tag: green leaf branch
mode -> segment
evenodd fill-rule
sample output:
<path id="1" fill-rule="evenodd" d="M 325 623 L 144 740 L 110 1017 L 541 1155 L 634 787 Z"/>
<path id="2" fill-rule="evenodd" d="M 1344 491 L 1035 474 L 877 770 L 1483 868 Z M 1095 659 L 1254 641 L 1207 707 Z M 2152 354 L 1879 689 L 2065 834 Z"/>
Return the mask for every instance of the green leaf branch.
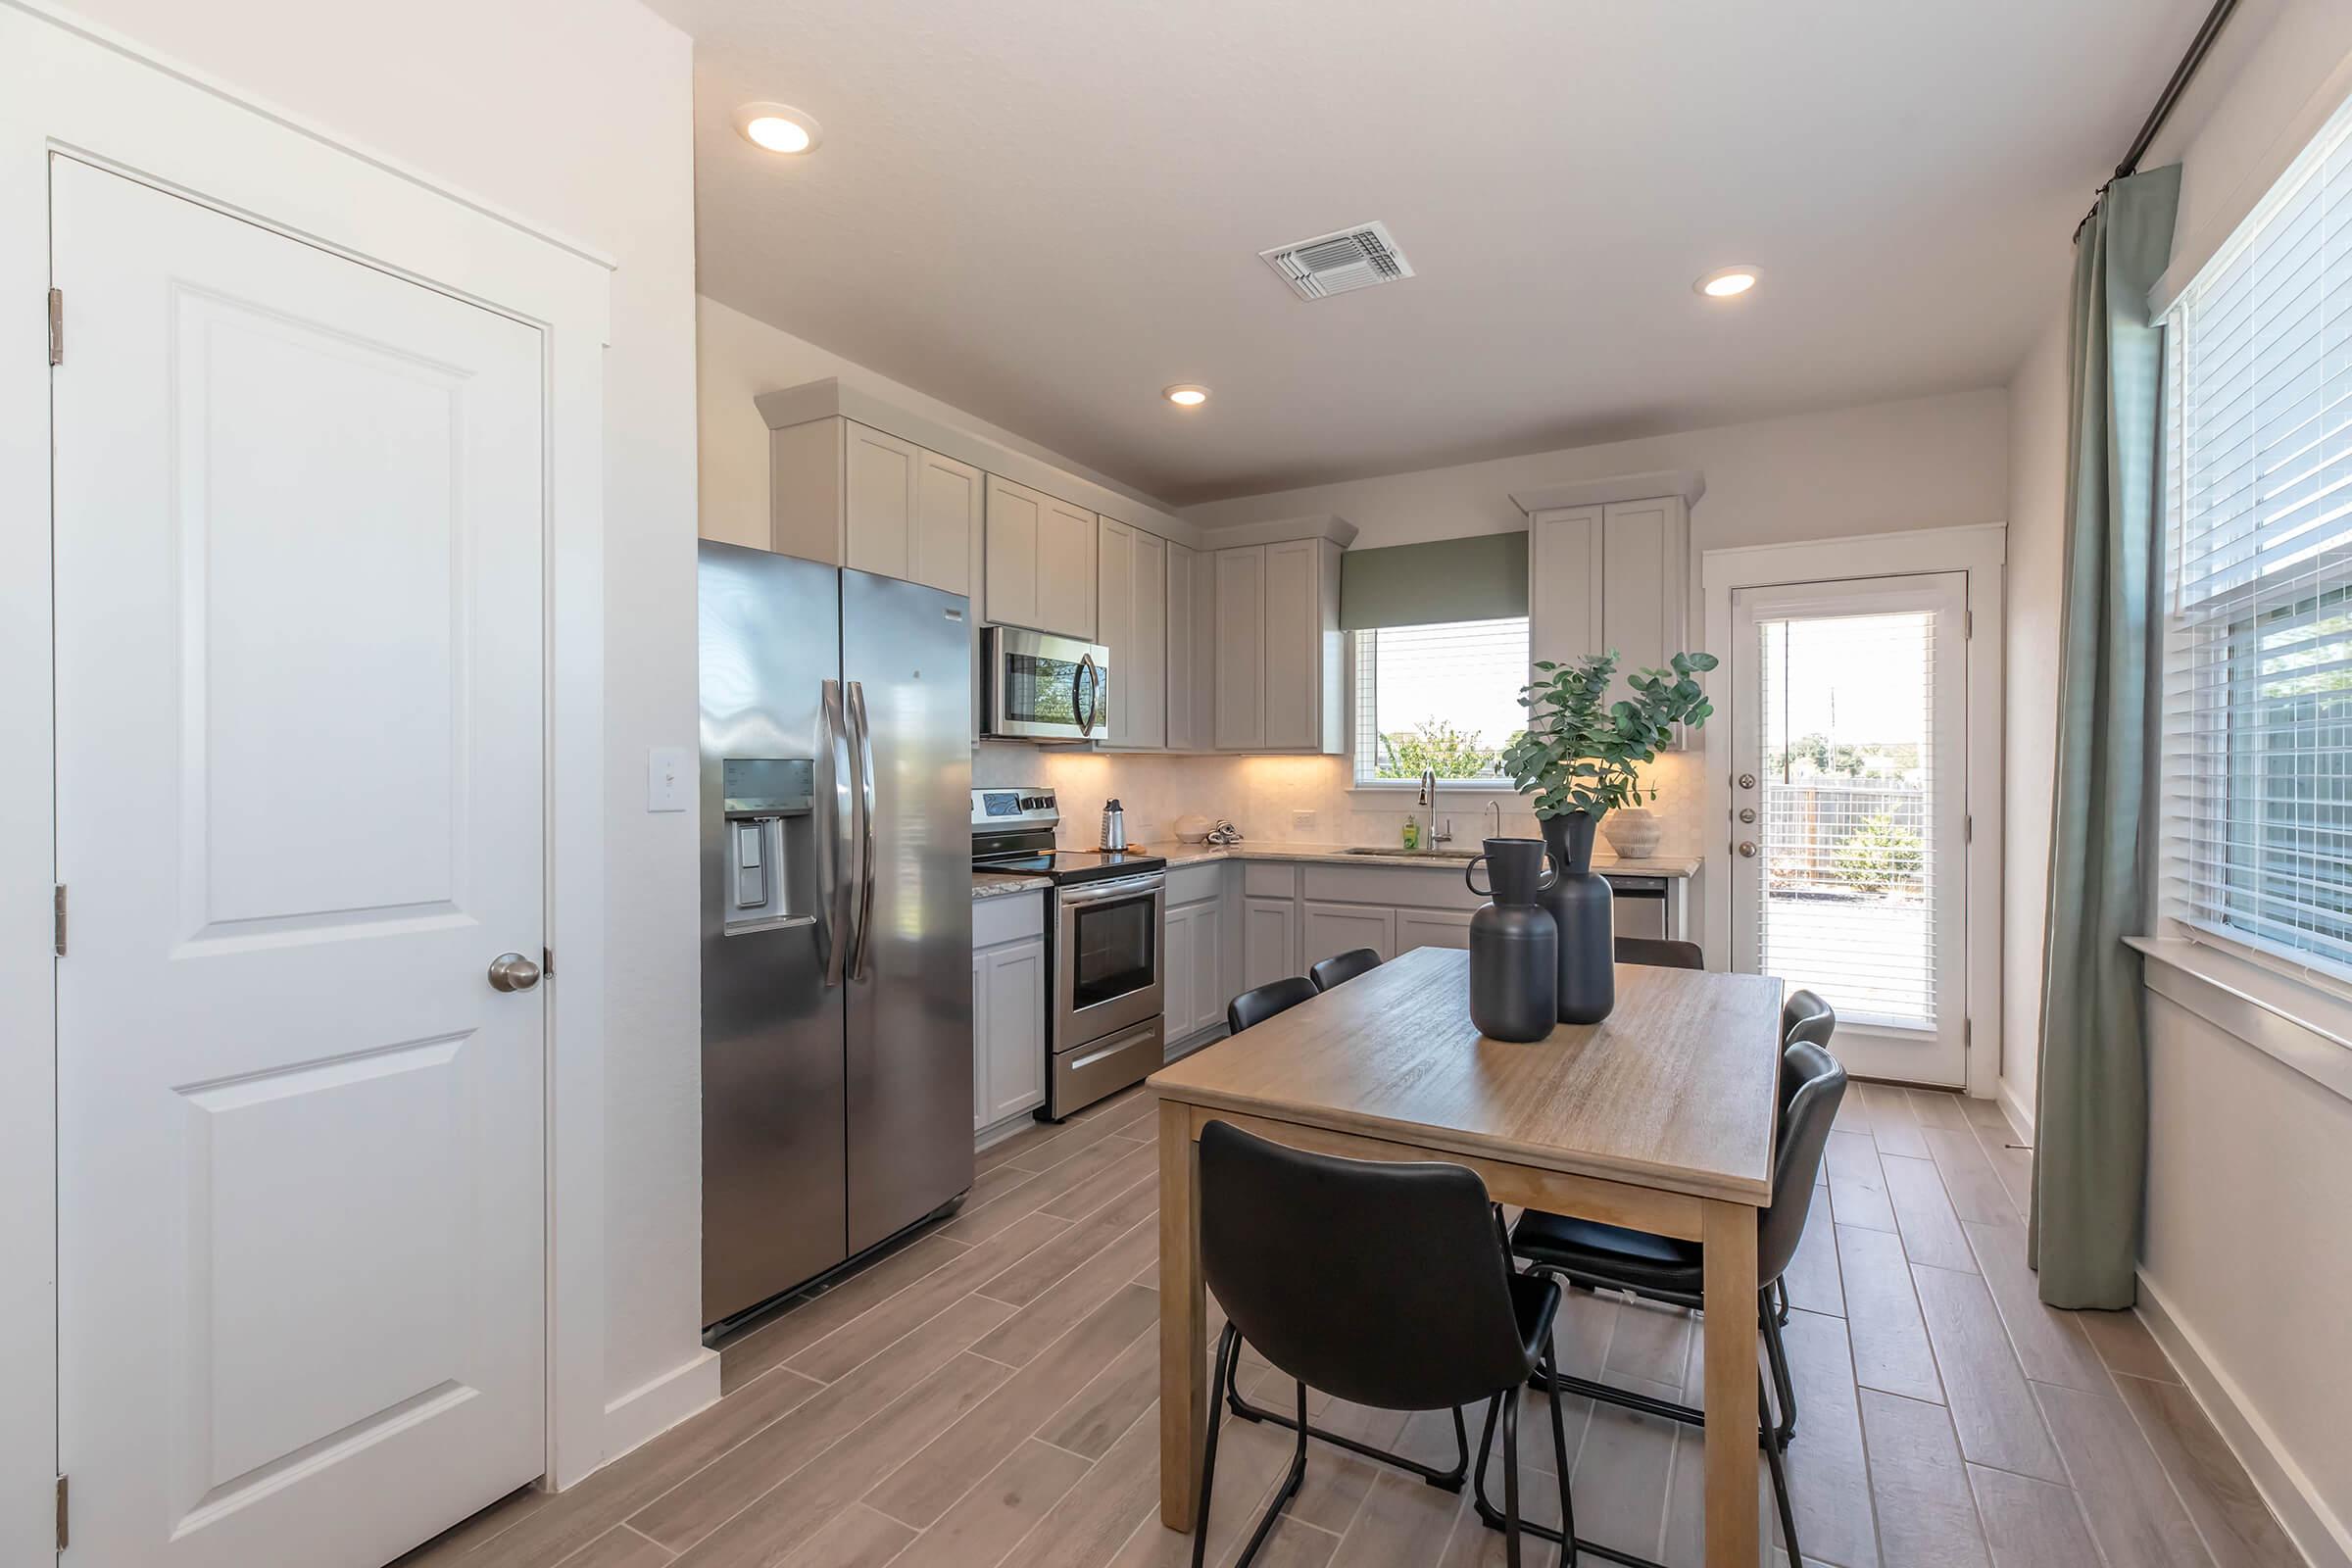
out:
<path id="1" fill-rule="evenodd" d="M 1694 676 L 1717 667 L 1719 661 L 1707 653 L 1676 653 L 1668 669 L 1636 670 L 1626 677 L 1632 698 L 1609 702 L 1608 692 L 1620 659 L 1614 650 L 1566 662 L 1537 662 L 1537 679 L 1522 689 L 1520 704 L 1529 710 L 1529 724 L 1502 752 L 1501 766 L 1519 792 L 1533 796 L 1536 815 L 1547 819 L 1583 811 L 1597 819 L 1613 808 L 1641 805 L 1656 795 L 1642 790 L 1637 768 L 1672 743 L 1675 724 L 1699 728 L 1714 710 Z"/>

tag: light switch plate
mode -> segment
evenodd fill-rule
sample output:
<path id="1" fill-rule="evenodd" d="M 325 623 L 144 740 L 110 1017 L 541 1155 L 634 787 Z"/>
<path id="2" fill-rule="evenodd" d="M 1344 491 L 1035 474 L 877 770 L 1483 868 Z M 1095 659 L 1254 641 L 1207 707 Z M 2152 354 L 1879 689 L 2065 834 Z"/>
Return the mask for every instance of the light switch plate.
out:
<path id="1" fill-rule="evenodd" d="M 687 808 L 688 795 L 695 772 L 692 753 L 681 747 L 658 747 L 648 751 L 647 810 L 651 812 L 684 811 Z"/>
<path id="2" fill-rule="evenodd" d="M 1317 823 L 1317 812 L 1313 809 L 1297 809 L 1292 812 L 1292 826 L 1295 831 L 1313 831 Z"/>

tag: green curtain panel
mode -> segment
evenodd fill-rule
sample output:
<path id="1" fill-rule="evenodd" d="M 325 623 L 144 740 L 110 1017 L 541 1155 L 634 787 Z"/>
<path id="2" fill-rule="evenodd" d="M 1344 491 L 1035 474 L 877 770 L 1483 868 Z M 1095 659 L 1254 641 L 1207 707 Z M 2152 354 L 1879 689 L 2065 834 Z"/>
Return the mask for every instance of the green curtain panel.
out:
<path id="1" fill-rule="evenodd" d="M 1347 552 L 1342 555 L 1341 627 L 1348 631 L 1521 616 L 1529 613 L 1528 532 L 1515 531 Z"/>
<path id="2" fill-rule="evenodd" d="M 2038 1102 L 2030 1250 L 2043 1301 L 2069 1308 L 2124 1308 L 2133 1304 L 2147 1142 L 2147 1100 L 2141 961 L 2123 939 L 2145 932 L 2159 815 L 2154 796 L 2161 567 L 2158 468 L 2162 330 L 2149 317 L 2145 298 L 2169 263 L 2180 174 L 2175 165 L 2114 181 L 2078 237 L 2072 307 L 2068 481 L 2062 588 L 2062 661 L 2043 961 Z"/>

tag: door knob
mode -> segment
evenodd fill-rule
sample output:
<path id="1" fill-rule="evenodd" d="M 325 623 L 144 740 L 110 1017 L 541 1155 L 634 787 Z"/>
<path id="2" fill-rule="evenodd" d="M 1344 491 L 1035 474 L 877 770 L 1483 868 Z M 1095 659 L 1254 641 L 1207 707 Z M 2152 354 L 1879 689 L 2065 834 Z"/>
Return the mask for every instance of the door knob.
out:
<path id="1" fill-rule="evenodd" d="M 489 983 L 498 991 L 511 993 L 530 990 L 535 987 L 541 976 L 541 965 L 517 953 L 506 953 L 492 961 L 488 970 Z"/>
<path id="2" fill-rule="evenodd" d="M 1743 858 L 1753 858 L 1756 853 L 1756 845 L 1751 841 L 1742 841 L 1738 846 L 1738 853 Z"/>

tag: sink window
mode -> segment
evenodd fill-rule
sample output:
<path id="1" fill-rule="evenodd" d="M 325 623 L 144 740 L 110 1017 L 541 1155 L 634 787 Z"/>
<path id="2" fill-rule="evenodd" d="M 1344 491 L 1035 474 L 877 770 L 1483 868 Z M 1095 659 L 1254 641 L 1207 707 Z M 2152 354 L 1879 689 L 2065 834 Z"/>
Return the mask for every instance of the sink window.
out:
<path id="1" fill-rule="evenodd" d="M 1510 787 L 1500 776 L 1499 755 L 1525 722 L 1518 697 L 1528 678 L 1529 637 L 1527 616 L 1354 630 L 1354 779 L 1360 785 L 1414 783 L 1428 767 L 1442 779 L 1487 789 Z"/>

